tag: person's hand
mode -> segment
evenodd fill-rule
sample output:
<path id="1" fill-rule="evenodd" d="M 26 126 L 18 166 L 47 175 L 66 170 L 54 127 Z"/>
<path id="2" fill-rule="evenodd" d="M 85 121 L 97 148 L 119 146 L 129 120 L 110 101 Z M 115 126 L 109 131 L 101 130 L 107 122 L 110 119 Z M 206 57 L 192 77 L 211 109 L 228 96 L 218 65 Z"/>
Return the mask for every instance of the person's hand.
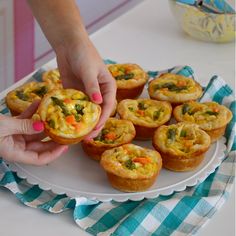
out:
<path id="1" fill-rule="evenodd" d="M 18 162 L 27 164 L 38 165 L 38 166 L 47 164 L 58 158 L 58 157 L 68 149 L 68 146 L 64 145 L 59 145 L 52 141 L 44 142 L 40 141 L 45 137 L 43 133 L 44 127 L 43 123 L 38 121 L 34 121 L 30 119 L 37 109 L 39 103 L 37 102 L 31 105 L 26 111 L 19 116 L 14 118 L 8 116 L 0 115 L 0 156 L 4 159 L 11 162 Z"/>
<path id="2" fill-rule="evenodd" d="M 73 45 L 60 47 L 56 52 L 57 58 L 58 67 L 62 78 L 64 87 L 69 88 L 75 88 L 84 91 L 90 98 L 94 102 L 101 105 L 102 109 L 102 113 L 99 121 L 97 125 L 93 131 L 85 139 L 90 139 L 97 136 L 100 131 L 103 127 L 106 121 L 109 117 L 113 109 L 115 104 L 116 92 L 116 84 L 110 73 L 100 57 L 98 53 L 90 41 L 86 39 L 86 43 L 75 44 Z"/>

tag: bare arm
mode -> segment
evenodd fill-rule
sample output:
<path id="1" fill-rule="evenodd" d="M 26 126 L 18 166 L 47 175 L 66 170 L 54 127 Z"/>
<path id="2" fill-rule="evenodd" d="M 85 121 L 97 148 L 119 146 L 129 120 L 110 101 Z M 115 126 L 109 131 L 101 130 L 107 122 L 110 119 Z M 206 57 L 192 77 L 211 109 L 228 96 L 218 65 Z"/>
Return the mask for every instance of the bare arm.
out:
<path id="1" fill-rule="evenodd" d="M 65 87 L 73 87 L 85 91 L 90 97 L 90 99 L 99 104 L 102 104 L 102 114 L 99 122 L 95 130 L 87 137 L 95 137 L 99 132 L 110 115 L 115 102 L 116 86 L 114 79 L 111 76 L 97 51 L 90 40 L 82 21 L 78 7 L 75 0 L 27 0 L 30 6 L 34 15 L 39 23 L 45 35 L 55 51 L 56 52 L 58 65 L 62 78 Z"/>

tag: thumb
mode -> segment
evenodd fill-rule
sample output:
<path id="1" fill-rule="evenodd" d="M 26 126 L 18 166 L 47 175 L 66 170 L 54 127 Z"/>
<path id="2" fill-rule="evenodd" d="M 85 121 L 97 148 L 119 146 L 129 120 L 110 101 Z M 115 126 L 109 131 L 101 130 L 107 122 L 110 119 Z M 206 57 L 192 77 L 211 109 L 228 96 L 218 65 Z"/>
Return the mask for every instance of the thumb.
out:
<path id="1" fill-rule="evenodd" d="M 43 131 L 44 130 L 44 126 L 43 122 L 39 121 L 34 121 L 30 119 L 20 119 L 9 117 L 4 117 L 4 119 L 1 115 L 0 122 L 0 137 L 9 136 L 9 135 L 18 134 L 24 134 L 29 135 L 39 133 Z"/>

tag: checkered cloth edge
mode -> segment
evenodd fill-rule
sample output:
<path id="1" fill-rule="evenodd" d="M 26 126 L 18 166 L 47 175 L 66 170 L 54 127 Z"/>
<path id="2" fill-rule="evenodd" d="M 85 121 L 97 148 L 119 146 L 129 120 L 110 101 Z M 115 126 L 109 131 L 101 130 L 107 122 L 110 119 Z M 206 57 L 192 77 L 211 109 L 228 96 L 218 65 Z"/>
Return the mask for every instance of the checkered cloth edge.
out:
<path id="1" fill-rule="evenodd" d="M 232 89 L 218 76 L 213 76 L 208 84 L 200 101 L 207 101 L 212 100 L 225 105 L 233 112 L 233 118 L 227 127 L 225 135 L 227 139 L 227 149 L 225 153 L 225 158 L 221 165 L 202 183 L 192 187 L 187 187 L 183 192 L 175 192 L 168 196 L 162 196 L 152 199 L 145 199 L 141 201 L 137 201 L 115 202 L 116 201 L 104 202 L 92 201 L 82 197 L 71 199 L 64 194 L 57 195 L 49 191 L 45 191 L 39 188 L 38 185 L 32 185 L 23 179 L 19 178 L 15 173 L 10 170 L 4 161 L 0 159 L 0 186 L 7 188 L 23 203 L 28 206 L 45 210 L 54 213 L 59 213 L 69 209 L 73 210 L 74 219 L 78 226 L 87 232 L 93 235 L 111 235 L 115 236 L 142 235 L 153 235 L 157 236 L 178 235 L 194 235 L 214 214 L 221 207 L 228 197 L 233 185 L 235 169 L 235 161 L 236 139 L 235 135 L 236 105 Z M 191 67 L 187 66 L 181 66 L 162 71 L 148 71 L 149 77 L 154 77 L 163 73 L 169 72 L 179 74 L 190 77 L 194 79 L 194 73 Z M 5 114 L 9 113 L 4 101 L 0 101 L 0 113 Z M 32 78 L 32 80 L 40 81 L 43 70 L 39 70 Z M 109 60 L 104 61 L 110 64 L 116 62 Z"/>

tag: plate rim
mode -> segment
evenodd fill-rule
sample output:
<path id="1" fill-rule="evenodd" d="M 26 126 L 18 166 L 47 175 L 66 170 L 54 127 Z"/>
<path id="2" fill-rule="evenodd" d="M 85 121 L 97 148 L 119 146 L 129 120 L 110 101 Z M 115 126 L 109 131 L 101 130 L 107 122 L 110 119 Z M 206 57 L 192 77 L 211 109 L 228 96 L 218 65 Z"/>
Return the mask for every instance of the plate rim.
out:
<path id="1" fill-rule="evenodd" d="M 100 193 L 87 193 L 89 192 L 75 190 L 53 184 L 48 181 L 42 181 L 37 177 L 22 168 L 20 163 L 8 162 L 7 163 L 10 169 L 17 174 L 17 176 L 25 180 L 30 184 L 34 185 L 38 185 L 42 190 L 54 192 L 52 193 L 57 194 L 65 194 L 71 198 L 79 198 L 83 197 L 89 199 L 87 200 L 106 202 L 113 200 L 119 202 L 124 202 L 128 200 L 139 201 L 145 199 L 152 199 L 158 197 L 159 195 L 166 196 L 176 192 L 184 191 L 187 187 L 191 187 L 201 183 L 212 173 L 216 170 L 216 169 L 221 163 L 225 155 L 226 146 L 225 143 L 227 138 L 223 137 L 217 141 L 213 156 L 206 165 L 205 165 L 198 171 L 192 176 L 186 179 L 174 184 L 164 187 L 157 189 L 148 190 L 143 192 L 125 193 L 124 192 L 118 193 L 106 193 L 108 194 Z"/>

